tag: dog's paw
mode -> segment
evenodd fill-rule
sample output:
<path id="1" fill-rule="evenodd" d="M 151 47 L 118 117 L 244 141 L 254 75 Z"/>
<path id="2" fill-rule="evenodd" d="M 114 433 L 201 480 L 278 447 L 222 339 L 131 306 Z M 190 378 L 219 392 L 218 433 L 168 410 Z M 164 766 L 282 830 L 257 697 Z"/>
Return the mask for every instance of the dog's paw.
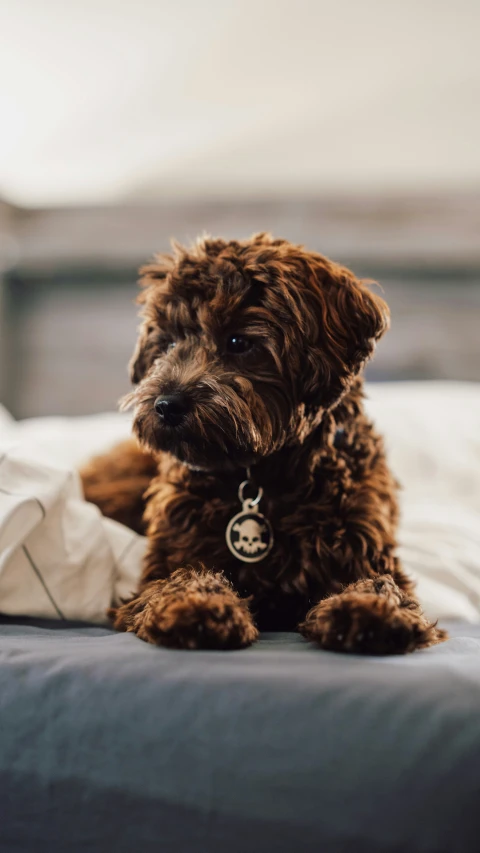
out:
<path id="1" fill-rule="evenodd" d="M 122 614 L 122 606 L 113 613 L 114 625 L 122 630 L 132 631 L 140 638 L 150 643 L 180 649 L 238 649 L 249 646 L 258 638 L 258 632 L 254 624 L 246 602 L 240 599 L 229 589 L 211 593 L 202 591 L 169 592 L 167 588 L 161 588 L 149 595 L 141 597 L 123 607 L 130 608 L 129 612 Z"/>
<path id="2" fill-rule="evenodd" d="M 379 655 L 402 654 L 432 645 L 445 639 L 444 633 L 430 624 L 420 612 L 399 606 L 392 599 L 371 593 L 357 594 L 336 595 L 321 602 L 307 614 L 306 620 L 300 627 L 300 631 L 305 637 L 318 643 L 322 648 L 335 651 L 359 654 Z"/>

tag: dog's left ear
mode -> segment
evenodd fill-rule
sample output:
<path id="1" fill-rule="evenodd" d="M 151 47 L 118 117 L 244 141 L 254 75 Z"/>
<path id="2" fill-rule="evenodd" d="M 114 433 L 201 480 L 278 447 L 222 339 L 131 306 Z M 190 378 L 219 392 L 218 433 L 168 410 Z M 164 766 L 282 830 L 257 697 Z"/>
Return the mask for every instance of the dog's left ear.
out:
<path id="1" fill-rule="evenodd" d="M 314 278 L 310 280 L 311 339 L 313 344 L 309 348 L 309 360 L 311 368 L 309 379 L 309 397 L 312 401 L 320 396 L 323 403 L 330 404 L 342 392 L 372 354 L 377 341 L 389 327 L 389 309 L 383 299 L 372 291 L 367 283 L 359 280 L 347 269 L 318 256 L 316 261 L 310 268 Z"/>
<path id="2" fill-rule="evenodd" d="M 376 343 L 389 327 L 390 315 L 388 307 L 382 298 L 373 292 L 370 285 L 358 279 L 346 268 L 335 266 L 330 274 L 329 297 L 327 303 L 326 323 L 324 329 L 338 355 L 342 358 L 350 371 L 356 373 L 373 352 Z"/>

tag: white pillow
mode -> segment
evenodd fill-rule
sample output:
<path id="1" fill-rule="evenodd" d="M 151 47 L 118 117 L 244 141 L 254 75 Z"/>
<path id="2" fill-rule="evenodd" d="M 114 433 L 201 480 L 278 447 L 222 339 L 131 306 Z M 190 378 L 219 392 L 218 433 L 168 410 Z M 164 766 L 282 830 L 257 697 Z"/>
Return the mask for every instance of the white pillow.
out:
<path id="1" fill-rule="evenodd" d="M 390 464 L 402 487 L 401 498 L 400 555 L 406 568 L 417 581 L 417 591 L 426 611 L 432 618 L 455 619 L 474 622 L 480 621 L 480 385 L 471 383 L 437 382 L 372 383 L 367 389 L 367 410 L 380 431 L 384 434 Z"/>

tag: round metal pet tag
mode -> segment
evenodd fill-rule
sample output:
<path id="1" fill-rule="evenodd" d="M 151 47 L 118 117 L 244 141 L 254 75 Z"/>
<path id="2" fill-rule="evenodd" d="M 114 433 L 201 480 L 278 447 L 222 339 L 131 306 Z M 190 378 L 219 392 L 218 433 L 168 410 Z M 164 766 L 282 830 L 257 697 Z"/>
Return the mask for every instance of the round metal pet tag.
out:
<path id="1" fill-rule="evenodd" d="M 244 489 L 250 482 L 246 480 L 239 486 L 239 498 L 242 503 L 242 510 L 231 519 L 226 530 L 226 541 L 230 550 L 239 560 L 252 563 L 261 561 L 267 556 L 274 544 L 273 532 L 269 521 L 258 511 L 257 506 L 262 496 L 263 492 L 260 487 L 257 497 L 253 500 L 244 500 Z"/>

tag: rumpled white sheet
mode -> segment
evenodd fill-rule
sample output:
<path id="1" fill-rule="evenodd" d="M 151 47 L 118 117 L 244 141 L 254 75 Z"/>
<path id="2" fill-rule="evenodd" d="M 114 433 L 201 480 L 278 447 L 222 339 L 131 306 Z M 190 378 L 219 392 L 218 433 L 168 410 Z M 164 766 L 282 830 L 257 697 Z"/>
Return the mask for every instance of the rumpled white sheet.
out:
<path id="1" fill-rule="evenodd" d="M 16 424 L 5 411 L 0 410 L 0 613 L 62 619 L 77 619 L 100 623 L 106 623 L 106 609 L 136 589 L 146 540 L 124 526 L 102 516 L 98 509 L 84 500 L 80 480 L 75 466 L 92 453 L 105 448 L 128 432 L 129 424 L 117 415 L 83 419 L 37 419 Z"/>
<path id="2" fill-rule="evenodd" d="M 113 413 L 82 418 L 52 418 L 32 419 L 16 423 L 0 406 L 0 611 L 4 613 L 105 622 L 105 608 L 133 591 L 140 573 L 145 540 L 118 524 L 101 516 L 97 509 L 83 500 L 76 467 L 93 454 L 104 450 L 129 434 L 129 419 Z M 393 469 L 403 485 L 400 554 L 408 571 L 415 578 L 424 608 L 432 618 L 480 622 L 480 385 L 461 383 L 404 383 L 369 385 L 367 409 L 384 435 Z"/>

